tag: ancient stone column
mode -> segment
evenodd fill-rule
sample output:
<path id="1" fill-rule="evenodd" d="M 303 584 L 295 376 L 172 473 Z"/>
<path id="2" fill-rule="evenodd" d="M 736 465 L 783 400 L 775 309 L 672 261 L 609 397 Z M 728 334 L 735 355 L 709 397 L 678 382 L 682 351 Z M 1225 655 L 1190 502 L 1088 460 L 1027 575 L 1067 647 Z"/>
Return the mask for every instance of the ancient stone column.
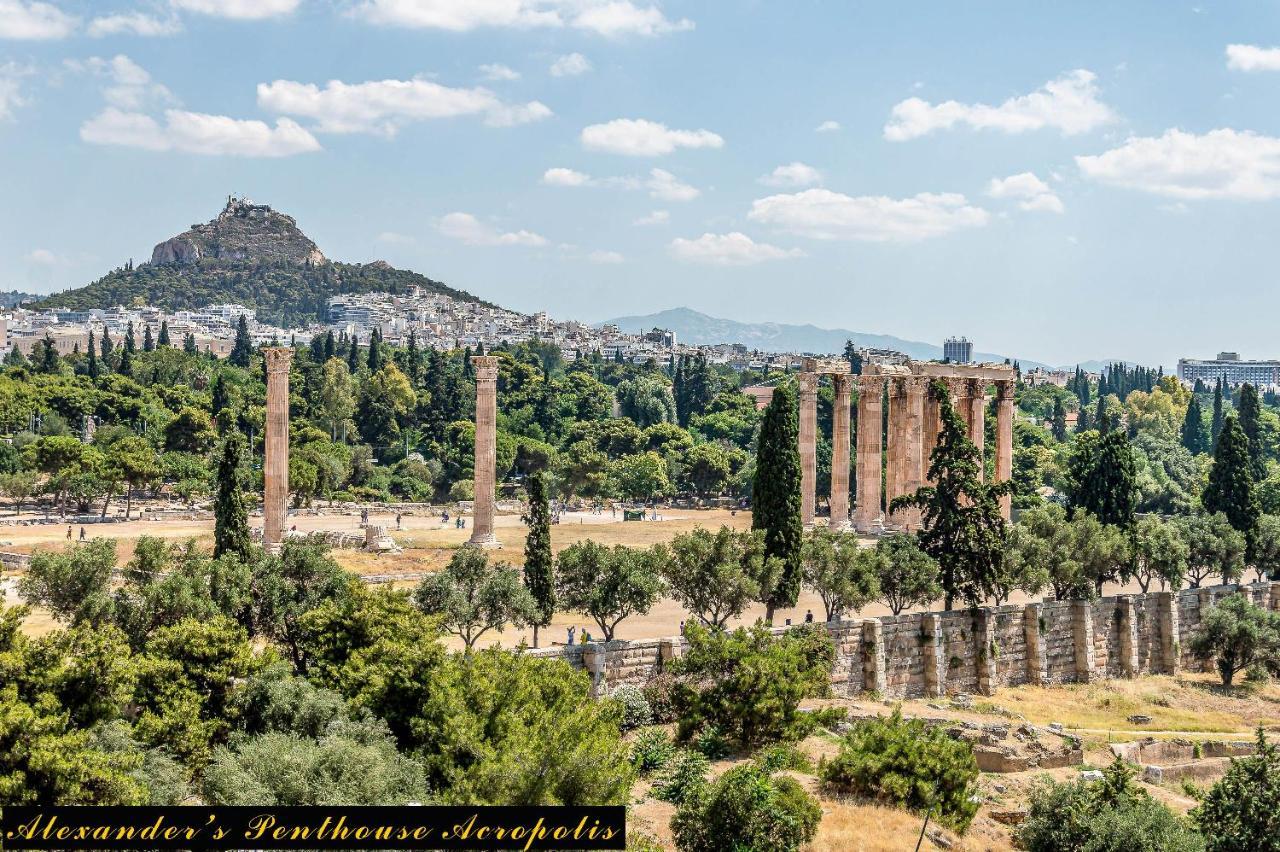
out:
<path id="1" fill-rule="evenodd" d="M 997 417 L 995 471 L 995 482 L 1003 482 L 1009 480 L 1012 474 L 1012 440 L 1014 409 L 1014 380 L 1002 380 L 997 383 Z M 1005 495 L 1000 498 L 1001 514 L 1008 521 L 1011 516 L 1011 495 Z"/>
<path id="2" fill-rule="evenodd" d="M 980 480 L 984 479 L 985 474 L 983 461 L 984 455 L 985 431 L 985 380 L 974 379 L 969 381 L 969 395 L 968 400 L 970 411 L 968 418 L 969 432 L 969 437 L 978 450 L 979 460 L 978 472 Z"/>
<path id="3" fill-rule="evenodd" d="M 471 360 L 475 370 L 476 392 L 474 481 L 474 509 L 470 545 L 485 548 L 496 548 L 500 546 L 493 531 L 496 478 L 496 398 L 497 358 L 492 356 L 473 356 Z"/>
<path id="4" fill-rule="evenodd" d="M 271 553 L 279 553 L 284 537 L 287 512 L 289 459 L 289 376 L 293 350 L 286 347 L 264 348 L 267 379 L 266 402 L 264 485 L 264 517 L 263 538 L 264 548 Z"/>
<path id="5" fill-rule="evenodd" d="M 833 431 L 832 442 L 831 487 L 829 499 L 830 513 L 830 528 L 835 531 L 849 528 L 849 485 L 848 480 L 850 457 L 850 420 L 851 392 L 853 377 L 847 374 L 837 374 L 833 376 L 834 388 Z"/>
<path id="6" fill-rule="evenodd" d="M 905 436 L 905 399 L 902 378 L 889 378 L 888 383 L 888 401 L 889 407 L 886 434 L 885 517 L 886 524 L 901 525 L 903 513 L 890 511 L 889 507 L 893 499 L 903 493 L 905 458 L 904 452 Z"/>
<path id="7" fill-rule="evenodd" d="M 816 486 L 816 405 L 818 376 L 813 370 L 815 366 L 810 360 L 806 359 L 804 372 L 798 374 L 799 398 L 799 451 L 801 466 L 801 504 L 802 522 L 806 528 L 812 528 L 815 514 Z"/>
<path id="8" fill-rule="evenodd" d="M 912 494 L 923 485 L 925 473 L 924 449 L 924 398 L 928 380 L 914 376 L 903 380 L 903 458 L 901 494 Z M 904 528 L 910 530 L 918 529 L 921 524 L 921 511 L 915 507 L 901 512 L 901 522 Z"/>
<path id="9" fill-rule="evenodd" d="M 932 389 L 932 380 L 927 380 L 924 399 L 923 460 L 924 475 L 923 480 L 928 484 L 933 484 L 928 475 L 932 454 L 937 445 L 941 426 L 939 402 Z"/>
<path id="10" fill-rule="evenodd" d="M 871 532 L 881 513 L 882 447 L 882 425 L 883 417 L 882 400 L 884 385 L 883 378 L 876 376 L 864 376 L 859 378 L 859 410 L 857 432 L 857 494 L 855 524 L 858 531 Z"/>

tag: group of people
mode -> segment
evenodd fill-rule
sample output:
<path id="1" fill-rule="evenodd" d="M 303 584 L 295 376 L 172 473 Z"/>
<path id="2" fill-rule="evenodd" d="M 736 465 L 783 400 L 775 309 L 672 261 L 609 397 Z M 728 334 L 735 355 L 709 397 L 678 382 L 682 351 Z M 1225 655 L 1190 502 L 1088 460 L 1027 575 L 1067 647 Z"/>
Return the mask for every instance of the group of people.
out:
<path id="1" fill-rule="evenodd" d="M 360 516 L 360 521 L 361 527 L 368 527 L 370 517 L 368 508 L 362 508 Z M 397 531 L 403 530 L 403 513 L 397 512 L 395 516 L 395 527 Z M 466 521 L 464 517 L 459 516 L 454 519 L 454 526 L 458 529 L 466 529 Z M 440 518 L 442 525 L 447 525 L 451 518 L 448 510 L 444 509 L 441 513 Z"/>
<path id="2" fill-rule="evenodd" d="M 84 542 L 86 539 L 86 529 L 82 525 L 79 532 L 79 541 Z M 66 537 L 69 542 L 73 539 L 73 525 L 68 525 Z"/>

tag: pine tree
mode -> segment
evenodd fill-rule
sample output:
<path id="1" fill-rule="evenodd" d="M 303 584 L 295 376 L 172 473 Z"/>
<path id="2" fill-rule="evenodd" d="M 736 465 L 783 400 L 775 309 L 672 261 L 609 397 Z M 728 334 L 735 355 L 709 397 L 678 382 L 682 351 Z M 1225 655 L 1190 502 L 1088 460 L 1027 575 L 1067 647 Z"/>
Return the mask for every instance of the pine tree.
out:
<path id="1" fill-rule="evenodd" d="M 155 347 L 150 325 L 148 323 L 144 328 L 143 352 L 150 352 L 154 351 Z"/>
<path id="2" fill-rule="evenodd" d="M 972 606 L 980 606 L 987 598 L 1008 595 L 1007 569 L 1004 556 L 1006 529 L 998 498 L 1013 491 L 1012 480 L 994 484 L 985 484 L 980 477 L 981 461 L 979 450 L 968 437 L 966 425 L 955 410 L 945 384 L 936 381 L 929 390 L 938 401 L 941 424 L 938 444 L 931 454 L 928 475 L 933 485 L 920 488 L 913 494 L 896 497 L 890 504 L 891 512 L 914 506 L 922 511 L 922 526 L 917 536 L 921 548 L 940 564 L 945 609 L 950 610 L 958 597 Z"/>
<path id="3" fill-rule="evenodd" d="M 407 344 L 406 359 L 407 373 L 412 383 L 416 384 L 418 378 L 420 367 L 420 360 L 415 331 L 411 328 Z"/>
<path id="4" fill-rule="evenodd" d="M 194 333 L 187 333 L 184 337 L 183 348 L 185 354 L 194 355 L 198 354 L 198 348 Z"/>
<path id="5" fill-rule="evenodd" d="M 1065 442 L 1067 439 L 1066 412 L 1064 407 L 1060 398 L 1055 398 L 1054 407 L 1052 417 L 1052 433 L 1055 439 L 1060 442 Z"/>
<path id="6" fill-rule="evenodd" d="M 109 363 L 109 358 L 113 350 L 114 346 L 110 336 L 109 330 L 104 324 L 102 337 L 100 341 L 100 354 L 104 362 Z"/>
<path id="7" fill-rule="evenodd" d="M 309 356 L 312 363 L 318 365 L 324 363 L 324 335 L 317 334 L 312 337 L 309 346 Z"/>
<path id="8" fill-rule="evenodd" d="M 59 372 L 60 365 L 61 361 L 55 346 L 50 335 L 47 332 L 44 340 L 40 359 L 38 365 L 41 372 L 48 374 L 55 374 Z"/>
<path id="9" fill-rule="evenodd" d="M 234 344 L 228 360 L 232 365 L 247 369 L 251 365 L 254 347 L 249 333 L 246 315 L 240 314 Z"/>
<path id="10" fill-rule="evenodd" d="M 230 394 L 225 381 L 220 371 L 215 377 L 214 381 L 211 388 L 211 412 L 215 417 L 222 411 L 230 406 L 231 402 Z"/>
<path id="11" fill-rule="evenodd" d="M 1209 451 L 1209 437 L 1204 424 L 1202 410 L 1197 398 L 1193 395 L 1190 399 L 1181 429 L 1181 443 L 1190 452 L 1195 455 Z"/>
<path id="12" fill-rule="evenodd" d="M 171 343 L 167 320 L 162 320 L 158 337 L 157 344 L 160 347 L 167 347 L 171 346 Z"/>
<path id="13" fill-rule="evenodd" d="M 249 531 L 247 510 L 240 482 L 240 471 L 242 455 L 242 440 L 238 434 L 233 433 L 225 439 L 217 473 L 217 493 L 215 505 L 214 558 L 230 553 L 246 562 L 251 558 L 251 543 Z"/>
<path id="14" fill-rule="evenodd" d="M 1107 434 L 1111 428 L 1111 422 L 1106 410 L 1106 397 L 1100 391 L 1094 416 L 1094 425 L 1098 432 L 1103 435 Z"/>
<path id="15" fill-rule="evenodd" d="M 124 345 L 124 352 L 132 356 L 136 351 L 136 339 L 134 325 L 132 321 L 128 322 Z"/>
<path id="16" fill-rule="evenodd" d="M 133 348 L 126 344 L 122 351 L 117 369 L 120 374 L 127 376 L 132 376 L 132 370 Z"/>
<path id="17" fill-rule="evenodd" d="M 323 361 L 327 361 L 335 356 L 336 348 L 334 336 L 332 330 L 329 330 L 324 337 L 324 342 Z"/>
<path id="18" fill-rule="evenodd" d="M 1214 455 L 1214 461 L 1202 497 L 1202 502 L 1207 512 L 1224 512 L 1233 528 L 1244 534 L 1246 541 L 1246 560 L 1252 564 L 1257 538 L 1257 529 L 1261 511 L 1249 457 L 1249 441 L 1235 415 L 1229 415 L 1225 420 Z"/>
<path id="19" fill-rule="evenodd" d="M 382 367 L 381 340 L 381 336 L 379 331 L 376 327 L 370 335 L 369 346 L 367 356 L 367 364 L 370 374 L 375 373 Z"/>
<path id="20" fill-rule="evenodd" d="M 1263 459 L 1263 448 L 1260 430 L 1260 411 L 1261 405 L 1256 387 L 1249 383 L 1241 385 L 1238 412 L 1239 423 L 1249 442 L 1248 446 L 1252 473 L 1255 482 L 1261 482 L 1266 476 L 1265 463 Z"/>
<path id="21" fill-rule="evenodd" d="M 1220 376 L 1215 387 L 1212 413 L 1211 432 L 1212 448 L 1216 451 L 1217 444 L 1223 427 L 1224 414 L 1223 407 L 1223 381 Z"/>
<path id="22" fill-rule="evenodd" d="M 355 376 L 358 371 L 360 363 L 359 360 L 359 348 L 357 343 L 353 338 L 349 344 L 347 358 L 348 369 L 351 375 Z"/>
<path id="23" fill-rule="evenodd" d="M 775 609 L 794 606 L 800 589 L 803 524 L 801 516 L 801 472 L 798 445 L 798 406 L 796 393 L 788 383 L 776 388 L 763 416 L 758 442 L 752 497 L 752 528 L 765 531 L 765 556 L 782 560 L 782 572 L 776 587 L 766 593 L 766 621 L 771 623 Z"/>
<path id="24" fill-rule="evenodd" d="M 1100 522 L 1128 529 L 1132 527 L 1137 505 L 1137 463 L 1127 435 L 1123 430 L 1116 429 L 1104 434 L 1078 436 L 1068 464 L 1066 492 L 1073 511 L 1082 510 L 1094 515 Z"/>
<path id="25" fill-rule="evenodd" d="M 90 378 L 96 380 L 101 375 L 101 369 L 98 357 L 94 332 L 90 329 L 87 350 L 87 373 Z"/>
<path id="26" fill-rule="evenodd" d="M 521 520 L 530 528 L 526 538 L 523 574 L 524 585 L 534 599 L 536 606 L 536 615 L 532 622 L 533 630 L 533 647 L 538 648 L 540 627 L 549 626 L 556 609 L 550 527 L 550 510 L 544 480 L 542 474 L 534 474 L 526 481 L 529 503 L 528 510 Z"/>

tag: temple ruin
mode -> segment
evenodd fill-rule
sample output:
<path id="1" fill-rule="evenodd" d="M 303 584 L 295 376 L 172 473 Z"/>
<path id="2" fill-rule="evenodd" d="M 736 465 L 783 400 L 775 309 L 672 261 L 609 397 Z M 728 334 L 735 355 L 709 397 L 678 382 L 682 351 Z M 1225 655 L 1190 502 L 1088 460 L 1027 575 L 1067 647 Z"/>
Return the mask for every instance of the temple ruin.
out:
<path id="1" fill-rule="evenodd" d="M 468 545 L 490 549 L 500 548 L 499 543 L 493 531 L 496 479 L 496 385 L 499 359 L 492 356 L 472 356 L 471 362 L 474 367 L 476 384 L 474 482 L 474 504 L 472 530 Z"/>
<path id="2" fill-rule="evenodd" d="M 267 376 L 264 480 L 264 513 L 263 542 L 265 550 L 274 554 L 280 551 L 285 535 L 289 489 L 289 376 L 293 350 L 286 347 L 268 347 L 263 349 Z"/>

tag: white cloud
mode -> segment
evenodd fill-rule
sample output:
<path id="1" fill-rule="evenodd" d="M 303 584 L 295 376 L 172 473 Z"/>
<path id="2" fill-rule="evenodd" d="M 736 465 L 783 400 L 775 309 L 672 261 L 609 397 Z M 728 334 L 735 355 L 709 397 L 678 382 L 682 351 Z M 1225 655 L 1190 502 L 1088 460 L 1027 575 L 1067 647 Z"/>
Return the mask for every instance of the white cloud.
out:
<path id="1" fill-rule="evenodd" d="M 524 230 L 512 232 L 502 232 L 479 220 L 471 214 L 463 212 L 453 212 L 446 215 L 439 220 L 437 228 L 445 236 L 473 246 L 545 246 L 548 240 L 538 234 Z"/>
<path id="2" fill-rule="evenodd" d="M 13 62 L 0 64 L 0 121 L 11 118 L 15 109 L 24 105 L 25 101 L 22 95 L 20 82 L 21 78 L 32 73 L 30 69 L 20 66 Z"/>
<path id="3" fill-rule="evenodd" d="M 987 192 L 990 197 L 999 198 L 1018 199 L 1020 209 L 1027 211 L 1053 212 L 1060 213 L 1064 212 L 1064 207 L 1060 199 L 1047 184 L 1031 172 L 1024 172 L 1004 178 L 993 178 L 990 183 Z"/>
<path id="4" fill-rule="evenodd" d="M 1229 69 L 1248 72 L 1259 71 L 1280 71 L 1280 47 L 1264 48 L 1258 46 L 1242 44 L 1231 44 L 1226 47 L 1227 63 Z"/>
<path id="5" fill-rule="evenodd" d="M 258 20 L 287 15 L 293 12 L 300 4 L 301 0 L 170 0 L 171 5 L 175 8 L 191 12 L 232 19 L 249 20 Z"/>
<path id="6" fill-rule="evenodd" d="M 583 55 L 577 52 L 561 56 L 554 61 L 549 69 L 550 74 L 555 77 L 576 76 L 591 71 L 593 67 L 591 62 Z"/>
<path id="7" fill-rule="evenodd" d="M 618 264 L 622 263 L 626 260 L 623 255 L 615 251 L 601 250 L 591 252 L 588 256 L 588 260 L 594 263 L 603 264 Z"/>
<path id="8" fill-rule="evenodd" d="M 410 80 L 387 80 L 350 84 L 333 79 L 323 87 L 285 80 L 259 84 L 257 88 L 258 103 L 263 108 L 277 113 L 311 118 L 319 131 L 338 133 L 366 132 L 393 135 L 403 124 L 413 121 L 483 114 L 486 125 L 509 126 L 539 120 L 552 114 L 549 108 L 537 101 L 521 104 L 505 104 L 486 88 L 453 88 L 420 78 Z"/>
<path id="9" fill-rule="evenodd" d="M 145 37 L 169 36 L 181 32 L 182 28 L 180 21 L 175 17 L 161 19 L 141 12 L 111 14 L 93 19 L 88 27 L 88 34 L 93 37 L 103 37 L 117 35 L 133 35 Z"/>
<path id="10" fill-rule="evenodd" d="M 679 148 L 721 148 L 724 143 L 723 137 L 705 129 L 693 130 L 670 129 L 664 124 L 641 119 L 616 119 L 603 124 L 590 125 L 581 131 L 581 140 L 584 148 L 633 156 L 655 156 L 668 154 Z"/>
<path id="11" fill-rule="evenodd" d="M 648 178 L 625 176 L 597 178 L 569 168 L 559 167 L 546 170 L 540 180 L 545 185 L 574 188 L 585 187 L 603 187 L 630 190 L 647 189 L 651 198 L 667 201 L 691 201 L 701 194 L 697 188 L 682 182 L 672 173 L 658 168 L 651 169 Z"/>
<path id="12" fill-rule="evenodd" d="M 496 81 L 512 81 L 520 79 L 520 73 L 503 64 L 496 63 L 494 64 L 484 64 L 478 67 L 485 79 Z"/>
<path id="13" fill-rule="evenodd" d="M 775 226 L 791 233 L 816 239 L 885 242 L 910 242 L 943 235 L 959 229 L 984 226 L 990 217 L 987 211 L 970 205 L 963 195 L 955 193 L 923 193 L 909 198 L 895 199 L 882 196 L 853 197 L 824 189 L 810 189 L 798 193 L 776 195 L 754 201 L 748 217 L 754 221 Z"/>
<path id="14" fill-rule="evenodd" d="M 793 162 L 789 164 L 776 167 L 770 174 L 759 178 L 758 182 L 764 185 L 783 188 L 803 187 L 822 183 L 822 175 L 817 169 L 800 162 Z"/>
<path id="15" fill-rule="evenodd" d="M 1104 183 L 1186 200 L 1208 199 L 1265 200 L 1280 198 L 1280 139 L 1225 127 L 1199 135 L 1175 129 L 1168 130 L 1160 137 L 1131 137 L 1121 146 L 1095 156 L 1076 156 L 1076 163 L 1085 176 Z"/>
<path id="16" fill-rule="evenodd" d="M 67 261 L 47 248 L 36 248 L 27 254 L 25 258 L 28 262 L 38 265 L 50 267 L 64 265 Z"/>
<path id="17" fill-rule="evenodd" d="M 670 219 L 669 211 L 665 210 L 655 210 L 644 216 L 640 217 L 633 221 L 633 224 L 639 226 L 646 226 L 661 225 L 669 223 Z"/>
<path id="18" fill-rule="evenodd" d="M 721 266 L 740 266 L 804 256 L 800 249 L 785 249 L 766 243 L 757 243 L 743 233 L 733 232 L 726 234 L 705 233 L 695 240 L 675 238 L 669 247 L 674 256 L 683 261 Z"/>
<path id="19" fill-rule="evenodd" d="M 103 90 L 103 96 L 108 104 L 127 110 L 139 110 L 150 104 L 176 104 L 176 99 L 164 85 L 154 81 L 148 72 L 124 54 L 119 54 L 109 59 L 94 56 L 84 60 L 67 60 L 63 63 L 71 71 L 91 74 L 109 81 Z"/>
<path id="20" fill-rule="evenodd" d="M 166 111 L 164 125 L 147 114 L 108 107 L 81 126 L 80 135 L 84 141 L 96 144 L 141 148 L 147 150 L 250 157 L 280 157 L 320 150 L 319 142 L 306 130 L 288 118 L 278 119 L 274 128 L 263 122 L 170 109 Z"/>
<path id="21" fill-rule="evenodd" d="M 363 0 L 351 10 L 353 14 L 375 24 L 406 27 L 467 31 L 483 27 L 531 28 L 538 27 L 571 27 L 610 37 L 634 35 L 651 36 L 693 29 L 694 23 L 686 19 L 671 20 L 655 5 L 639 5 L 631 0 Z"/>
<path id="22" fill-rule="evenodd" d="M 934 105 L 920 98 L 909 98 L 894 106 L 891 119 L 884 129 L 885 138 L 894 141 L 904 141 L 963 124 L 975 129 L 996 129 L 1011 134 L 1046 128 L 1056 129 L 1067 135 L 1079 134 L 1115 120 L 1115 113 L 1097 98 L 1096 74 L 1080 68 L 1047 83 L 1035 92 L 1010 98 L 998 106 L 962 103 L 952 100 Z"/>
<path id="23" fill-rule="evenodd" d="M 815 132 L 821 133 L 834 132 L 838 131 L 842 128 L 838 121 L 831 120 L 826 120 L 821 123 L 815 128 Z"/>
<path id="24" fill-rule="evenodd" d="M 79 19 L 62 11 L 57 6 L 36 0 L 0 0 L 0 39 L 29 40 L 53 40 L 67 37 L 79 26 Z"/>
<path id="25" fill-rule="evenodd" d="M 392 245 L 409 245 L 414 244 L 418 241 L 413 236 L 391 231 L 385 231 L 379 233 L 375 238 L 377 242 Z"/>

